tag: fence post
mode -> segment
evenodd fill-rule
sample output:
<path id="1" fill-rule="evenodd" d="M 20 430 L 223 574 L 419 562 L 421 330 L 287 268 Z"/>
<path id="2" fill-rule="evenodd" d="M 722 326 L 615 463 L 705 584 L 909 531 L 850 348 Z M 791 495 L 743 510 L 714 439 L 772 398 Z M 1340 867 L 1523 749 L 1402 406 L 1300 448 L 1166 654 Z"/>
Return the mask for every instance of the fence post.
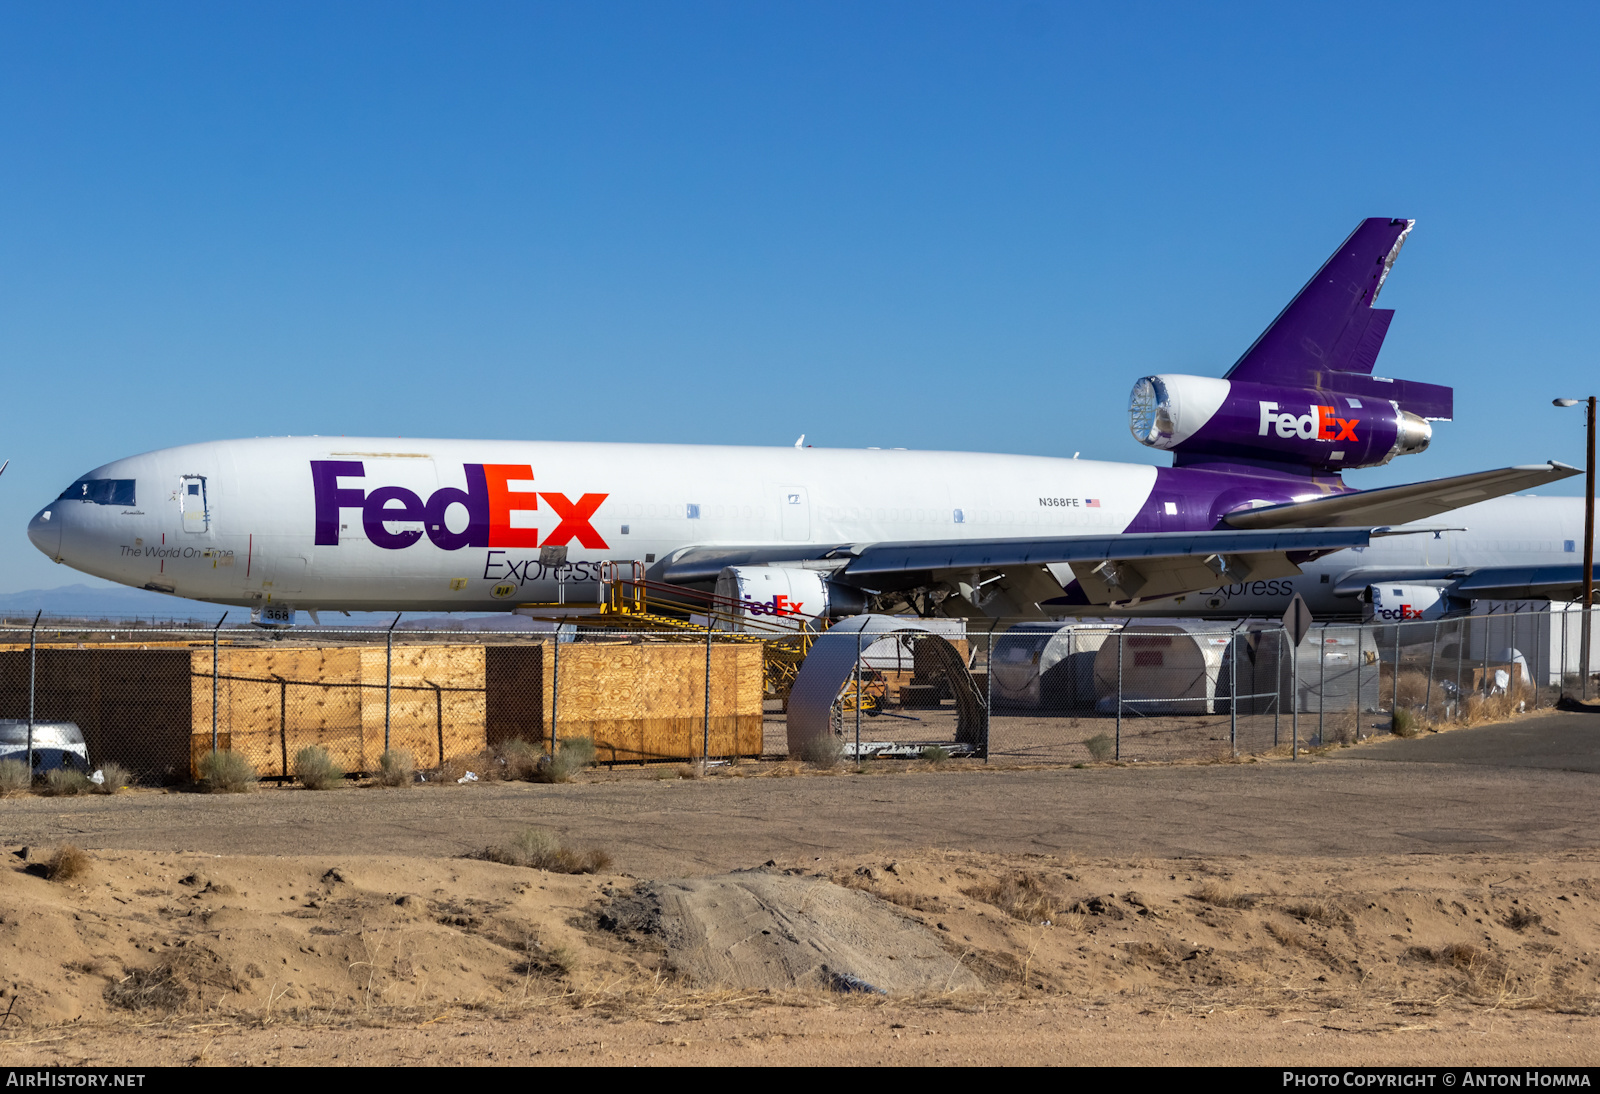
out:
<path id="1" fill-rule="evenodd" d="M 393 632 L 401 617 L 401 613 L 397 612 L 395 619 L 391 624 L 386 633 L 387 642 L 386 651 L 385 710 L 384 745 L 385 752 L 390 751 L 391 704 L 392 680 L 392 664 Z"/>
<path id="2" fill-rule="evenodd" d="M 1425 702 L 1425 708 L 1431 721 L 1432 716 L 1431 705 L 1431 694 L 1433 679 L 1435 673 L 1441 622 L 1440 620 L 1436 620 L 1435 627 L 1435 632 L 1430 652 L 1430 663 Z"/>
<path id="3" fill-rule="evenodd" d="M 1564 696 L 1566 683 L 1565 679 L 1568 660 L 1568 650 L 1567 646 L 1569 611 L 1570 602 L 1565 602 L 1561 614 L 1561 656 L 1559 676 L 1559 694 Z"/>
<path id="4" fill-rule="evenodd" d="M 1394 660 L 1392 675 L 1391 722 L 1399 709 L 1398 698 L 1398 683 L 1400 672 L 1401 623 L 1397 621 L 1395 625 Z"/>
<path id="5" fill-rule="evenodd" d="M 212 635 L 213 655 L 212 735 L 212 751 L 216 753 L 218 746 L 219 659 L 218 640 L 218 632 L 228 613 L 225 611 L 213 629 Z"/>
<path id="6" fill-rule="evenodd" d="M 1298 760 L 1298 643 L 1291 644 L 1291 684 L 1290 691 L 1292 738 L 1292 748 L 1291 759 Z"/>
<path id="7" fill-rule="evenodd" d="M 30 784 L 35 773 L 34 735 L 36 687 L 36 632 L 39 620 L 42 616 L 42 608 L 37 613 L 30 630 L 29 661 L 29 705 L 27 739 L 26 745 Z"/>
<path id="8" fill-rule="evenodd" d="M 1358 744 L 1361 740 L 1362 700 L 1362 679 L 1364 664 L 1364 640 L 1365 624 L 1357 623 L 1357 642 L 1355 664 L 1354 741 Z"/>
<path id="9" fill-rule="evenodd" d="M 862 662 L 863 630 L 857 630 L 857 654 L 855 666 L 855 748 L 854 757 L 857 769 L 861 768 L 860 737 L 861 711 Z"/>
<path id="10" fill-rule="evenodd" d="M 708 770 L 710 714 L 711 708 L 711 674 L 712 640 L 713 631 L 711 626 L 710 609 L 708 608 L 706 629 L 705 667 L 703 738 L 702 759 L 702 774 Z"/>
<path id="11" fill-rule="evenodd" d="M 559 699 L 559 671 L 561 644 L 561 625 L 558 621 L 554 633 L 554 650 L 552 674 L 551 704 L 550 755 L 553 761 L 557 746 L 557 726 Z"/>
<path id="12" fill-rule="evenodd" d="M 1116 712 L 1115 733 L 1115 759 L 1120 763 L 1121 755 L 1122 706 L 1123 698 L 1123 662 L 1125 631 L 1125 627 L 1118 631 L 1117 666 Z"/>
<path id="13" fill-rule="evenodd" d="M 1280 743 L 1281 708 L 1282 702 L 1282 675 L 1281 668 L 1283 639 L 1285 632 L 1281 623 L 1276 644 L 1276 654 L 1274 661 L 1274 747 L 1278 747 Z"/>
<path id="14" fill-rule="evenodd" d="M 280 752 L 281 774 L 284 780 L 288 779 L 287 760 L 286 731 L 286 704 L 287 680 L 283 677 L 276 677 L 280 683 Z"/>
<path id="15" fill-rule="evenodd" d="M 1520 612 L 1514 610 L 1511 615 L 1510 630 L 1510 636 L 1508 642 L 1508 649 L 1511 655 L 1510 660 L 1508 695 L 1508 702 L 1512 701 L 1514 696 L 1520 694 L 1522 687 L 1521 670 L 1517 663 L 1517 656 L 1519 652 L 1517 644 L 1517 623 Z"/>
<path id="16" fill-rule="evenodd" d="M 1327 624 L 1324 623 L 1319 633 L 1319 682 L 1318 693 L 1319 697 L 1318 706 L 1318 740 L 1320 745 L 1326 747 L 1327 743 L 1325 729 L 1325 711 L 1326 697 L 1325 693 L 1326 673 Z"/>
<path id="17" fill-rule="evenodd" d="M 1237 735 L 1238 705 L 1239 699 L 1237 681 L 1238 632 L 1236 627 L 1229 635 L 1230 686 L 1230 746 L 1233 757 L 1237 759 L 1238 753 Z"/>
<path id="18" fill-rule="evenodd" d="M 992 717 L 992 672 L 994 631 L 1000 620 L 996 619 L 991 622 L 986 648 L 985 717 L 983 732 L 984 763 L 989 763 Z"/>

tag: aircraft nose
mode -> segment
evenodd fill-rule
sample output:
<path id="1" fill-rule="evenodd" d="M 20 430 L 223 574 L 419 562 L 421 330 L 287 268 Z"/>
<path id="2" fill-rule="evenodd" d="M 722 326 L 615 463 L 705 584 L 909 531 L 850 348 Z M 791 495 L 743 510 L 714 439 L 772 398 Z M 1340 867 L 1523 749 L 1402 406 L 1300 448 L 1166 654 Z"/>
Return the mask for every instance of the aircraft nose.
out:
<path id="1" fill-rule="evenodd" d="M 52 507 L 47 507 L 34 516 L 28 526 L 28 536 L 34 546 L 54 561 L 58 561 L 62 534 L 61 514 Z"/>

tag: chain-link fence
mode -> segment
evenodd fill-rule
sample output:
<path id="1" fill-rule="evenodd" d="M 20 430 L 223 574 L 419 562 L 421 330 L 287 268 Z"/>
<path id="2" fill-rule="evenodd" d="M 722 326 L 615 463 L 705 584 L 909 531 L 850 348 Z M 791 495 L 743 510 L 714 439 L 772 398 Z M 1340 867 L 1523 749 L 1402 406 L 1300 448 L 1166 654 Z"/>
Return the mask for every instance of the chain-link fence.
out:
<path id="1" fill-rule="evenodd" d="M 290 778 L 298 751 L 319 745 L 347 772 L 374 772 L 384 751 L 403 751 L 423 772 L 454 777 L 502 763 L 513 740 L 547 752 L 576 737 L 592 740 L 602 765 L 807 755 L 809 746 L 846 757 L 943 755 L 1055 763 L 1208 759 L 1340 743 L 1415 723 L 1482 720 L 1554 703 L 1563 689 L 1578 690 L 1581 612 L 1571 605 L 1487 605 L 1456 619 L 1313 626 L 1297 647 L 1277 621 L 1220 625 L 1190 621 L 1086 621 L 989 625 L 948 620 L 886 619 L 779 637 L 690 629 L 651 631 L 564 626 L 534 632 L 222 627 L 102 623 L 0 624 L 0 759 L 32 756 L 35 772 L 116 762 L 148 785 L 188 781 L 213 747 L 241 753 L 263 777 Z"/>

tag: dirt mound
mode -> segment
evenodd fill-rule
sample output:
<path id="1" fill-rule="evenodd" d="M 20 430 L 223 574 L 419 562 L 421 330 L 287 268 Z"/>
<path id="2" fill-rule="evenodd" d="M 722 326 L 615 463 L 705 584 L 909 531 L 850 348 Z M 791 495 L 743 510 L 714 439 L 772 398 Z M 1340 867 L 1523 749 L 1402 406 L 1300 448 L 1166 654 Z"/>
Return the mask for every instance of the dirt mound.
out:
<path id="1" fill-rule="evenodd" d="M 983 989 L 982 983 L 926 929 L 886 903 L 858 890 L 835 885 L 828 878 L 758 870 L 711 877 L 645 883 L 601 913 L 600 926 L 632 939 L 661 946 L 668 967 L 698 988 L 767 989 L 818 989 L 879 994 L 914 995 Z"/>
<path id="2" fill-rule="evenodd" d="M 274 858 L 90 851 L 87 871 L 71 882 L 50 881 L 35 870 L 41 851 L 6 854 L 0 873 L 0 1013 L 10 1012 L 12 1025 L 202 1013 L 265 1019 L 302 1013 L 372 1013 L 460 1004 L 507 1005 L 583 960 L 602 969 L 630 967 L 621 956 L 585 947 L 579 922 L 591 914 L 606 882 L 470 860 L 363 857 Z"/>

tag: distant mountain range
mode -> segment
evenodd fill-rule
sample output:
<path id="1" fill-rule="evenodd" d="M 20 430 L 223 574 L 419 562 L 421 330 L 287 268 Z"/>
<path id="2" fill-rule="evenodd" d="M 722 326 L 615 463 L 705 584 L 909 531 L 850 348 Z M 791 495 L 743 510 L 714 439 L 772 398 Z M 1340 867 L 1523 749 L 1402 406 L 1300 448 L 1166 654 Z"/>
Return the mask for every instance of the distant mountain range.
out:
<path id="1" fill-rule="evenodd" d="M 13 625 L 30 623 L 41 610 L 45 618 L 149 623 L 170 621 L 215 623 L 226 609 L 228 626 L 249 622 L 250 614 L 247 608 L 230 608 L 139 589 L 120 587 L 98 587 L 80 583 L 55 588 L 0 594 L 0 623 Z M 478 615 L 411 617 L 400 622 L 400 629 L 482 630 L 546 630 L 550 625 L 507 613 Z M 357 612 L 348 615 L 330 612 L 321 615 L 323 625 L 330 627 L 358 627 L 388 626 L 394 618 L 391 613 Z M 311 625 L 309 617 L 301 611 L 298 622 L 303 626 Z"/>

